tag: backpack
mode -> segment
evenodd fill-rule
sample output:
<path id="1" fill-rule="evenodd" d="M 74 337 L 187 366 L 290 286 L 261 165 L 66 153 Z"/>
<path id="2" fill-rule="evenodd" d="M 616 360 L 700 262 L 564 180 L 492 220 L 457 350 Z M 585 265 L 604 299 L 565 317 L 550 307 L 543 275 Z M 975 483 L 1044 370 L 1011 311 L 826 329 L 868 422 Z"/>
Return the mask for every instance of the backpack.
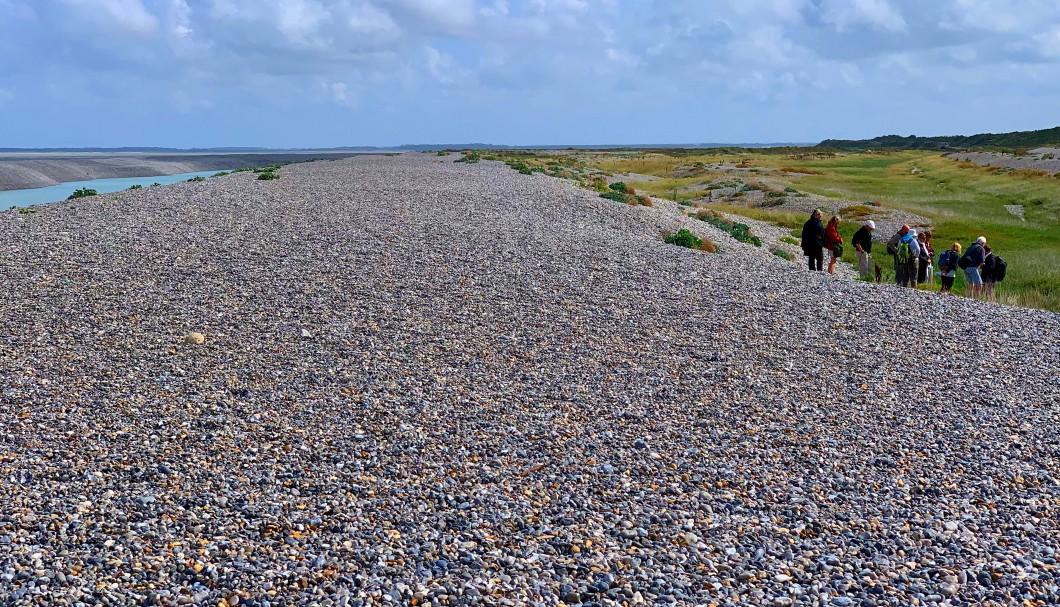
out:
<path id="1" fill-rule="evenodd" d="M 898 242 L 896 255 L 899 263 L 907 263 L 912 260 L 910 244 L 909 240 L 902 239 Z"/>
<path id="2" fill-rule="evenodd" d="M 994 282 L 1002 282 L 1006 275 L 1007 267 L 1007 263 L 1001 258 L 995 255 L 994 278 Z"/>
<path id="3" fill-rule="evenodd" d="M 958 260 L 957 264 L 960 269 L 966 269 L 972 265 L 972 262 L 966 253 Z"/>
<path id="4" fill-rule="evenodd" d="M 953 264 L 952 256 L 955 252 L 951 250 L 947 250 L 940 256 L 939 261 L 939 268 L 941 269 L 945 268 L 948 270 Z"/>

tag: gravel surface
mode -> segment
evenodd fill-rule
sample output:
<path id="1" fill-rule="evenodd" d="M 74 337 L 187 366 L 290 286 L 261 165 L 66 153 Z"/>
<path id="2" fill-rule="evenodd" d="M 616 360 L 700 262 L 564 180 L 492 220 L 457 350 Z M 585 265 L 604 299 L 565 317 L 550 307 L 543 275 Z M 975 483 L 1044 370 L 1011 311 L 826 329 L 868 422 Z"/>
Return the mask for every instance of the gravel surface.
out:
<path id="1" fill-rule="evenodd" d="M 1051 173 L 1060 173 L 1060 151 L 1055 148 L 1041 148 L 1031 151 L 1027 155 L 1019 156 L 1009 154 L 990 152 L 961 152 L 948 154 L 947 156 L 956 160 L 969 161 L 981 166 L 990 166 L 1014 169 L 1039 170 Z"/>
<path id="2" fill-rule="evenodd" d="M 63 182 L 125 177 L 145 177 L 215 170 L 226 170 L 248 166 L 260 166 L 280 162 L 298 162 L 308 158 L 338 158 L 352 156 L 356 153 L 305 152 L 301 153 L 262 152 L 239 154 L 153 154 L 129 153 L 0 153 L 0 191 L 44 187 Z"/>
<path id="3" fill-rule="evenodd" d="M 0 595 L 5 605 L 821 605 L 1045 605 L 1060 602 L 1058 583 L 1060 316 L 813 274 L 665 208 L 627 207 L 547 176 L 523 176 L 498 163 L 452 164 L 452 159 L 413 154 L 288 166 L 277 181 L 255 181 L 251 173 L 39 207 L 35 213 L 0 212 L 0 297 L 5 323 L 0 370 Z M 686 226 L 722 245 L 716 256 L 663 244 L 659 231 Z"/>

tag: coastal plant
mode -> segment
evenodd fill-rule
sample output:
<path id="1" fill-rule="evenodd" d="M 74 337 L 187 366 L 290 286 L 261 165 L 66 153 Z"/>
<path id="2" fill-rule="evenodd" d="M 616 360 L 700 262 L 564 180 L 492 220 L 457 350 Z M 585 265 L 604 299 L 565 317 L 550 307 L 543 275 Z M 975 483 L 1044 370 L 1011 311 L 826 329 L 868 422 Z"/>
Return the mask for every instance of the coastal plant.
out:
<path id="1" fill-rule="evenodd" d="M 160 187 L 161 185 L 161 184 L 157 182 L 153 182 L 150 187 Z"/>
<path id="2" fill-rule="evenodd" d="M 665 243 L 711 253 L 716 253 L 717 249 L 716 245 L 708 239 L 699 237 L 686 229 L 682 229 L 674 233 L 664 233 L 664 241 Z"/>
<path id="3" fill-rule="evenodd" d="M 199 182 L 206 181 L 206 178 L 202 176 L 196 176 L 187 180 L 187 182 Z"/>
<path id="4" fill-rule="evenodd" d="M 19 214 L 32 214 L 36 213 L 36 209 L 32 207 L 27 207 L 19 209 Z"/>
<path id="5" fill-rule="evenodd" d="M 230 173 L 229 171 L 220 171 L 211 176 L 212 177 L 219 177 L 227 175 L 231 174 Z"/>
<path id="6" fill-rule="evenodd" d="M 280 178 L 277 172 L 271 171 L 266 171 L 258 174 L 257 180 L 276 180 Z"/>
<path id="7" fill-rule="evenodd" d="M 776 256 L 785 260 L 790 261 L 793 259 L 790 253 L 782 249 L 778 248 L 774 248 L 771 252 Z"/>
<path id="8" fill-rule="evenodd" d="M 444 150 L 440 150 L 436 152 L 436 156 L 442 157 L 450 155 L 449 154 L 449 152 Z"/>
<path id="9" fill-rule="evenodd" d="M 462 157 L 453 162 L 458 162 L 471 164 L 478 163 L 482 158 L 481 154 L 476 151 L 466 151 L 462 153 Z"/>
<path id="10" fill-rule="evenodd" d="M 627 195 L 623 193 L 619 192 L 612 191 L 608 191 L 600 194 L 601 197 L 607 199 L 623 203 L 627 203 Z"/>
<path id="11" fill-rule="evenodd" d="M 140 184 L 135 184 L 126 189 L 131 190 L 139 190 L 143 188 L 144 187 Z"/>
<path id="12" fill-rule="evenodd" d="M 623 182 L 617 182 L 610 184 L 609 188 L 613 191 L 623 193 L 628 193 L 628 186 Z"/>
<path id="13" fill-rule="evenodd" d="M 785 236 L 778 239 L 782 242 L 798 246 L 801 244 L 799 240 L 793 237 Z"/>
<path id="14" fill-rule="evenodd" d="M 707 209 L 699 212 L 694 217 L 708 223 L 728 233 L 738 241 L 758 246 L 762 244 L 760 238 L 754 235 L 751 231 L 748 225 L 726 219 L 714 210 Z"/>
<path id="15" fill-rule="evenodd" d="M 81 198 L 98 195 L 98 193 L 95 189 L 85 188 L 76 189 L 66 200 L 69 200 Z"/>

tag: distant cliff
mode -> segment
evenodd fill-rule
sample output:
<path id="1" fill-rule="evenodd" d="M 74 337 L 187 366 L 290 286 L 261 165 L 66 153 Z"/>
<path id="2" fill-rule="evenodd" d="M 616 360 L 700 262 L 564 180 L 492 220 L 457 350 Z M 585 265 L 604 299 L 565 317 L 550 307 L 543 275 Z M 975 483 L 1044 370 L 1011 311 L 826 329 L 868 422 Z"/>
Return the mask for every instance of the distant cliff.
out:
<path id="1" fill-rule="evenodd" d="M 949 150 L 975 148 L 994 148 L 1027 149 L 1043 146 L 1060 145 L 1060 126 L 1049 129 L 1006 133 L 999 134 L 987 133 L 968 136 L 943 136 L 929 137 L 888 135 L 866 140 L 845 140 L 829 139 L 821 142 L 817 147 L 856 150 L 881 149 L 908 149 Z"/>

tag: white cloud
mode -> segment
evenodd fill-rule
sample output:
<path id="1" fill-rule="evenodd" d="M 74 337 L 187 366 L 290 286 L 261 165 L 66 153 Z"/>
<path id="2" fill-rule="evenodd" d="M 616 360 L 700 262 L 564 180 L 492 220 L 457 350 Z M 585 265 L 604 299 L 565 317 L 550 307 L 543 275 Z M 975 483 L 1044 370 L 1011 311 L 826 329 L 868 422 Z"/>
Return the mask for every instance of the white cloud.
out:
<path id="1" fill-rule="evenodd" d="M 1060 25 L 1054 25 L 1051 29 L 1034 37 L 1035 45 L 1039 52 L 1046 57 L 1056 59 L 1060 59 Z"/>
<path id="2" fill-rule="evenodd" d="M 606 51 L 606 55 L 610 61 L 623 67 L 630 68 L 638 67 L 643 62 L 636 56 L 618 49 L 612 48 L 608 48 Z"/>
<path id="3" fill-rule="evenodd" d="M 431 76 L 440 83 L 447 84 L 451 84 L 454 80 L 453 72 L 454 68 L 453 57 L 438 50 L 433 47 L 429 46 L 426 49 L 428 70 Z"/>
<path id="4" fill-rule="evenodd" d="M 848 31 L 862 26 L 895 32 L 907 32 L 908 24 L 898 9 L 887 0 L 825 0 L 821 6 L 823 20 L 835 26 L 838 31 Z"/>
<path id="5" fill-rule="evenodd" d="M 475 24 L 477 12 L 475 0 L 378 0 L 379 4 L 385 7 L 391 8 L 394 13 L 403 14 L 410 18 L 415 24 L 429 32 L 441 32 L 451 34 L 467 33 Z"/>
<path id="6" fill-rule="evenodd" d="M 61 0 L 64 4 L 77 11 L 84 17 L 102 25 L 114 26 L 132 33 L 146 36 L 154 33 L 158 28 L 158 19 L 146 9 L 140 0 Z"/>
<path id="7" fill-rule="evenodd" d="M 376 35 L 380 34 L 393 36 L 400 33 L 400 29 L 388 13 L 369 3 L 363 3 L 353 8 L 350 13 L 347 22 L 352 31 L 361 34 Z"/>

